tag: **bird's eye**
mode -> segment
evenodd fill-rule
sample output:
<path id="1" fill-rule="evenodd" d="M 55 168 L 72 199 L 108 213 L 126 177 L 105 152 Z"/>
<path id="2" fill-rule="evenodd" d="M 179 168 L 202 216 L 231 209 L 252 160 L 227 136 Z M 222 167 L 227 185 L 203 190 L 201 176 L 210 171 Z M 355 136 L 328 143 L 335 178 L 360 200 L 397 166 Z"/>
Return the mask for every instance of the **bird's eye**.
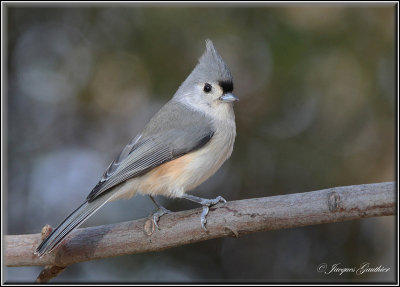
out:
<path id="1" fill-rule="evenodd" d="M 203 91 L 204 89 L 204 92 L 208 93 L 211 92 L 212 88 L 211 84 L 207 83 L 204 85 Z"/>

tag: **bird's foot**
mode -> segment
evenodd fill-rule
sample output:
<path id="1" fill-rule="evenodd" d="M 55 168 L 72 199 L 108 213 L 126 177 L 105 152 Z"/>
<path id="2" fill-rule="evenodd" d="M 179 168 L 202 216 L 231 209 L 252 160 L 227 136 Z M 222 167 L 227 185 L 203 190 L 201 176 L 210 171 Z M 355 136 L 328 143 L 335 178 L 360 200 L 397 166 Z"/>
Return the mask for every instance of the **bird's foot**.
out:
<path id="1" fill-rule="evenodd" d="M 171 211 L 167 209 L 157 202 L 153 196 L 151 195 L 149 195 L 149 196 L 152 201 L 156 206 L 157 207 L 157 211 L 153 214 L 153 222 L 154 226 L 156 226 L 159 231 L 160 229 L 158 223 L 158 222 L 161 217 L 162 216 L 169 213 L 173 213 Z"/>
<path id="2" fill-rule="evenodd" d="M 206 199 L 195 196 L 188 194 L 184 194 L 182 197 L 191 201 L 193 201 L 202 205 L 203 206 L 203 210 L 201 216 L 201 225 L 204 230 L 207 231 L 206 226 L 205 226 L 207 222 L 206 217 L 209 212 L 209 208 L 214 205 L 218 204 L 220 202 L 226 203 L 226 200 L 221 196 L 216 197 L 218 198 L 212 199 Z"/>
<path id="3" fill-rule="evenodd" d="M 160 218 L 164 215 L 169 213 L 173 213 L 171 211 L 167 209 L 162 206 L 159 206 L 157 211 L 153 214 L 153 222 L 156 227 L 160 230 L 158 223 Z"/>
<path id="4" fill-rule="evenodd" d="M 200 219 L 201 217 L 201 225 L 204 230 L 207 231 L 206 225 L 207 221 L 206 216 L 207 216 L 209 212 L 209 208 L 214 205 L 218 204 L 219 202 L 226 203 L 226 200 L 221 196 L 216 197 L 218 198 L 212 199 L 201 199 L 203 200 L 199 203 L 203 206 L 203 210 Z"/>

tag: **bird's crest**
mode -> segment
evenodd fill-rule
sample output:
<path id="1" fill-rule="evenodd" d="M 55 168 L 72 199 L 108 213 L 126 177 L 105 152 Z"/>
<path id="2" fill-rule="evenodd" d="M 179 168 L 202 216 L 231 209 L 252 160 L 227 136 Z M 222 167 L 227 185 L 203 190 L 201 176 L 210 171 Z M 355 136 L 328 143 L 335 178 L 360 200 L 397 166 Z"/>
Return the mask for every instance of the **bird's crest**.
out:
<path id="1" fill-rule="evenodd" d="M 193 83 L 200 82 L 225 82 L 232 83 L 232 76 L 228 68 L 222 58 L 216 50 L 211 40 L 207 39 L 206 42 L 206 49 L 200 58 L 199 62 L 190 74 L 182 84 L 175 95 L 176 96 L 180 96 L 186 94 L 184 91 L 186 89 L 192 89 Z"/>
<path id="2" fill-rule="evenodd" d="M 222 58 L 216 50 L 211 40 L 207 39 L 206 42 L 206 50 L 203 54 L 199 60 L 199 64 L 195 68 L 192 73 L 203 75 L 205 75 L 210 78 L 220 81 L 232 81 L 232 76 L 228 68 Z"/>

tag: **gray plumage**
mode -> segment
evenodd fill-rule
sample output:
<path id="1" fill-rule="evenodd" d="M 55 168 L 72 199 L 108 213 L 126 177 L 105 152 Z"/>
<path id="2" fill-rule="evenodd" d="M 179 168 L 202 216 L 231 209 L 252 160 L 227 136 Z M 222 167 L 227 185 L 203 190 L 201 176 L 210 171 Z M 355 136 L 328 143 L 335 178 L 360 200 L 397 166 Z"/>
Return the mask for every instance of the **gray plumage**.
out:
<path id="1" fill-rule="evenodd" d="M 66 218 L 39 246 L 35 253 L 41 256 L 57 247 L 67 235 L 81 224 L 91 215 L 114 196 L 113 189 L 130 179 L 142 176 L 156 167 L 162 164 L 204 147 L 213 137 L 216 132 L 215 121 L 210 114 L 185 103 L 187 97 L 192 97 L 194 85 L 208 81 L 232 83 L 232 76 L 222 59 L 215 49 L 211 41 L 207 39 L 205 52 L 200 59 L 196 67 L 178 89 L 173 98 L 160 109 L 145 127 L 141 134 L 133 138 L 109 166 L 98 183 L 89 194 L 86 201 Z M 233 126 L 226 125 L 234 129 L 225 135 L 218 133 L 216 147 L 223 137 L 229 138 L 229 145 L 224 153 L 224 157 L 229 157 L 231 153 L 235 134 L 234 117 L 233 118 Z M 221 158 L 218 163 L 213 165 L 213 169 L 218 168 L 226 158 Z M 233 114 L 233 110 L 228 110 L 228 115 Z"/>
<path id="2" fill-rule="evenodd" d="M 198 64 L 186 79 L 181 85 L 176 93 L 175 92 L 174 98 L 180 98 L 186 96 L 188 91 L 192 88 L 193 83 L 198 82 L 206 82 L 212 79 L 225 82 L 232 82 L 232 76 L 228 68 L 222 58 L 215 49 L 211 40 L 207 39 L 206 42 L 206 50 L 201 57 Z"/>
<path id="3" fill-rule="evenodd" d="M 89 201 L 94 200 L 99 195 L 120 183 L 130 178 L 141 175 L 165 162 L 169 161 L 201 147 L 209 141 L 214 133 L 211 118 L 199 112 L 192 110 L 180 103 L 171 100 L 161 108 L 157 114 L 152 118 L 140 135 L 133 140 L 123 150 L 117 158 L 106 171 L 100 181 L 87 197 Z M 178 119 L 185 118 L 185 123 Z"/>
<path id="4" fill-rule="evenodd" d="M 214 133 L 210 118 L 208 120 L 205 115 L 191 110 L 179 103 L 173 103 L 170 101 L 151 119 L 141 134 L 135 138 L 127 145 L 110 165 L 99 182 L 87 197 L 87 201 L 78 208 L 53 231 L 51 235 L 44 240 L 37 249 L 36 253 L 41 255 L 55 248 L 69 233 L 75 229 L 103 205 L 113 196 L 110 192 L 112 188 L 128 179 L 141 175 L 161 164 L 200 148 L 210 140 Z M 175 118 L 184 114 L 189 122 L 184 123 Z"/>
<path id="5" fill-rule="evenodd" d="M 46 253 L 51 251 L 58 246 L 67 235 L 82 224 L 86 219 L 106 203 L 112 196 L 112 194 L 105 194 L 99 197 L 94 201 L 90 202 L 86 201 L 69 215 L 64 221 L 60 223 L 58 227 L 54 229 L 50 235 L 44 240 L 41 243 L 36 249 L 35 254 L 41 256 Z"/>

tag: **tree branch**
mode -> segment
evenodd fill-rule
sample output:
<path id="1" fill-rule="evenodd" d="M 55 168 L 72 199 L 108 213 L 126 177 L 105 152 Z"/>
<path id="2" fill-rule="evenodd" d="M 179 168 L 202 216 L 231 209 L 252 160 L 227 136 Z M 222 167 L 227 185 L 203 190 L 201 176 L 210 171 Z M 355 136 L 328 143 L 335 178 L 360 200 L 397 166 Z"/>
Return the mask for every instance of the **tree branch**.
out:
<path id="1" fill-rule="evenodd" d="M 64 271 L 67 266 L 61 267 L 54 265 L 46 265 L 39 275 L 38 276 L 35 282 L 41 284 L 46 283 L 51 279 L 57 276 L 62 272 Z M 43 240 L 51 233 L 53 229 L 50 225 L 46 224 L 42 229 L 41 236 L 41 240 Z"/>
<path id="2" fill-rule="evenodd" d="M 23 266 L 52 265 L 61 267 L 80 262 L 123 255 L 164 250 L 168 248 L 221 237 L 234 236 L 255 232 L 351 220 L 369 217 L 395 215 L 395 186 L 393 182 L 339 187 L 310 192 L 234 201 L 212 207 L 208 216 L 207 233 L 202 229 L 200 223 L 201 208 L 163 215 L 159 222 L 160 230 L 154 228 L 151 219 L 143 219 L 103 226 L 92 227 L 75 230 L 56 251 L 41 257 L 36 256 L 32 253 L 41 241 L 41 234 L 17 235 L 7 235 L 5 238 L 6 266 Z"/>

